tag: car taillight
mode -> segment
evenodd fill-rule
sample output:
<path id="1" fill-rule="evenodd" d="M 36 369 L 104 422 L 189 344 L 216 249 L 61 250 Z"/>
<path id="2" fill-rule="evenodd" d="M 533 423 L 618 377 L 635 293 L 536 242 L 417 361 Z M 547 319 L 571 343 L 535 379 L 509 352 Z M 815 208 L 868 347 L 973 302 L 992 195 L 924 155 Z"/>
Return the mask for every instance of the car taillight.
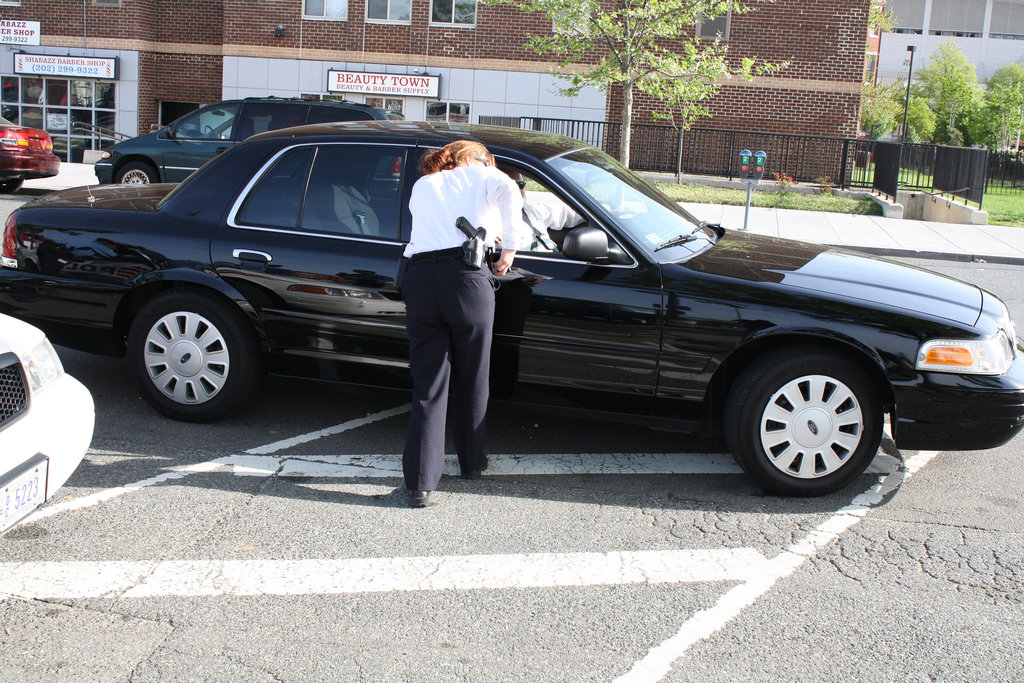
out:
<path id="1" fill-rule="evenodd" d="M 0 145 L 7 147 L 29 147 L 29 136 L 24 130 L 15 128 L 4 128 L 0 130 Z"/>
<path id="2" fill-rule="evenodd" d="M 15 233 L 16 220 L 17 209 L 8 216 L 4 229 L 2 247 L 2 260 L 0 263 L 3 267 L 13 268 L 17 268 L 17 259 Z"/>

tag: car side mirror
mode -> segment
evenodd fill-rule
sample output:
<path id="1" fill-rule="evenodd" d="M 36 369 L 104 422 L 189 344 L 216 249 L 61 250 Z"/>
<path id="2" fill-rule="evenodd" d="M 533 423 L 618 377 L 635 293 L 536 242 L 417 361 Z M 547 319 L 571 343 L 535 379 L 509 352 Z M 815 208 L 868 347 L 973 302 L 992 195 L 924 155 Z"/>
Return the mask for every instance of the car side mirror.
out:
<path id="1" fill-rule="evenodd" d="M 627 263 L 629 258 L 618 245 L 610 244 L 607 234 L 601 229 L 588 226 L 584 226 L 568 231 L 562 244 L 562 253 L 570 259 L 588 262 L 600 260 L 605 260 L 615 263 Z"/>

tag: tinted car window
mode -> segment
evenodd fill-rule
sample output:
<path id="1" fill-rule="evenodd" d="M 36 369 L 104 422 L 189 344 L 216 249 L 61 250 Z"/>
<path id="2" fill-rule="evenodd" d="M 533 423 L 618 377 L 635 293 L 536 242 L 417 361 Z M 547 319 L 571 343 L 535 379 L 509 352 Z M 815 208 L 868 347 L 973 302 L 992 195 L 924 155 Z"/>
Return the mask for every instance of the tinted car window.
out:
<path id="1" fill-rule="evenodd" d="M 179 138 L 207 140 L 231 140 L 239 105 L 235 103 L 231 104 L 217 105 L 201 109 L 179 120 L 173 127 L 174 135 Z"/>
<path id="2" fill-rule="evenodd" d="M 324 123 L 342 121 L 365 120 L 370 120 L 374 118 L 371 113 L 361 109 L 319 105 L 314 104 L 311 108 L 309 114 L 308 123 Z"/>
<path id="3" fill-rule="evenodd" d="M 352 145 L 325 145 L 317 151 L 302 214 L 302 231 L 364 236 L 375 238 L 399 239 L 399 200 L 405 152 L 402 148 Z"/>
<path id="4" fill-rule="evenodd" d="M 238 121 L 236 139 L 241 140 L 258 133 L 305 124 L 309 105 L 304 103 L 278 102 L 247 102 L 243 108 Z"/>
<path id="5" fill-rule="evenodd" d="M 314 149 L 310 147 L 302 147 L 289 152 L 278 159 L 257 183 L 250 192 L 238 215 L 238 223 L 248 225 L 294 229 L 299 225 L 300 209 Z"/>

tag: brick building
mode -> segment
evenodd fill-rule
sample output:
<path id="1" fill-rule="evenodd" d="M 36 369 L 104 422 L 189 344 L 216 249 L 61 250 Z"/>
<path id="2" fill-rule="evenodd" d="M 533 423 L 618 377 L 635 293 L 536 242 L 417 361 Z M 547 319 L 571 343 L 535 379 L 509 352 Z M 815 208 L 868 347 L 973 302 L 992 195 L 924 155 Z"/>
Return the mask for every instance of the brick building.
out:
<path id="1" fill-rule="evenodd" d="M 523 48 L 529 35 L 552 30 L 551 21 L 539 14 L 525 14 L 503 4 L 477 4 L 472 0 L 211 0 L 0 0 L 0 72 L 4 117 L 29 125 L 46 128 L 54 137 L 56 150 L 68 160 L 81 161 L 83 149 L 98 148 L 99 139 L 73 126 L 77 121 L 135 136 L 206 103 L 245 96 L 341 97 L 401 111 L 409 119 L 477 122 L 480 116 L 533 116 L 582 120 L 617 120 L 620 94 L 587 90 L 574 99 L 556 94 L 560 81 L 549 73 L 553 62 Z M 751 82 L 730 80 L 710 105 L 714 117 L 701 126 L 841 136 L 856 134 L 869 0 L 777 0 L 745 15 L 727 16 L 693 27 L 701 37 L 720 35 L 728 42 L 731 58 L 751 57 L 790 64 L 780 74 Z M 636 122 L 652 121 L 651 102 L 638 98 Z"/>

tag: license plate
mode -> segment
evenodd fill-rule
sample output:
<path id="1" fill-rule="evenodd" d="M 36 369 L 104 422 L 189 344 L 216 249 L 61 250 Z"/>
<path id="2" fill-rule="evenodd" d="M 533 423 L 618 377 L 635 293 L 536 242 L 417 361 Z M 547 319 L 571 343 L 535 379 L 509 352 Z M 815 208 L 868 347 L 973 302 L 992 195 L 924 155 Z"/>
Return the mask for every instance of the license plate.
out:
<path id="1" fill-rule="evenodd" d="M 41 454 L 35 456 L 17 470 L 10 473 L 0 481 L 0 533 L 1 535 L 45 501 L 48 465 L 48 458 Z"/>

